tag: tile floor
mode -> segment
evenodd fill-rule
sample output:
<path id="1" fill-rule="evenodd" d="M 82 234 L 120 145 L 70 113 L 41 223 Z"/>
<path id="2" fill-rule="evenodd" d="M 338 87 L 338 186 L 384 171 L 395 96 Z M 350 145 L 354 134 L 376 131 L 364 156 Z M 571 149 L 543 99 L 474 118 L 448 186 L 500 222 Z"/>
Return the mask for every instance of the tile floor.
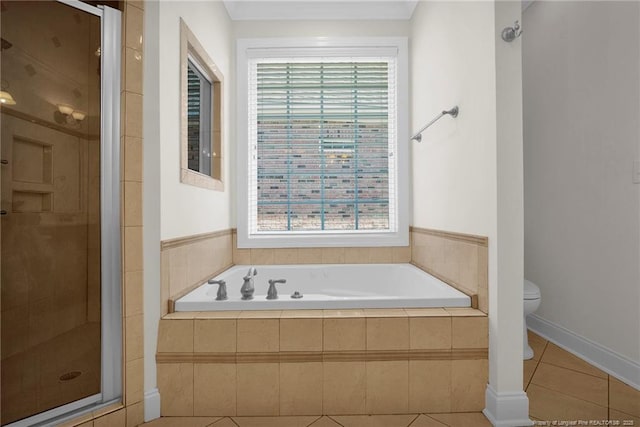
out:
<path id="1" fill-rule="evenodd" d="M 538 336 L 530 332 L 529 339 L 534 351 L 534 359 L 524 362 L 524 385 L 529 397 L 530 417 L 540 425 L 553 425 L 552 421 L 597 421 L 601 424 L 581 424 L 586 425 L 605 425 L 604 420 L 617 421 L 608 425 L 631 426 L 640 427 L 640 392 L 630 387 Z M 449 413 L 443 414 L 380 415 L 372 416 L 323 416 L 273 417 L 165 417 L 142 425 L 146 427 L 323 427 L 482 427 L 491 425 L 481 413 Z M 554 425 L 571 425 L 560 423 Z"/>
<path id="2" fill-rule="evenodd" d="M 524 384 L 529 400 L 529 411 L 531 419 L 544 421 L 563 420 L 596 420 L 601 421 L 608 420 L 617 421 L 608 425 L 633 426 L 640 426 L 640 392 L 531 332 L 529 332 L 529 341 L 534 351 L 534 359 L 524 362 Z M 606 425 L 605 423 L 589 425 Z"/>

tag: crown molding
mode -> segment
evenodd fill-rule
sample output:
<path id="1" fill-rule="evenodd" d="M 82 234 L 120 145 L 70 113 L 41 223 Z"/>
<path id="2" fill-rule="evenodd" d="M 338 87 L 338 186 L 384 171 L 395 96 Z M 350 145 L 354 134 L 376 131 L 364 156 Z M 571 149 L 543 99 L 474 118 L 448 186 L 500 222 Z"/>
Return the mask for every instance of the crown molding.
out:
<path id="1" fill-rule="evenodd" d="M 266 0 L 222 0 L 232 20 L 236 21 L 243 20 L 406 20 L 410 19 L 419 0 L 353 0 L 349 1 L 331 0 L 282 0 L 278 1 Z"/>

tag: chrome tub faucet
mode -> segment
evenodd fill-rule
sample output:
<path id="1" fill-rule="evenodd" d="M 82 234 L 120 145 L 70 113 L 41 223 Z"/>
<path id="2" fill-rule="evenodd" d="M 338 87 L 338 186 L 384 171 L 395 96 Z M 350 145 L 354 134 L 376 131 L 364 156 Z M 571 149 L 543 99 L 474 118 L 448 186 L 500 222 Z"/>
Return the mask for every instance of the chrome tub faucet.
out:
<path id="1" fill-rule="evenodd" d="M 217 293 L 216 301 L 221 301 L 226 300 L 228 299 L 226 286 L 226 282 L 223 280 L 219 280 L 209 279 L 208 282 L 210 284 L 218 284 L 219 286 Z"/>
<path id="2" fill-rule="evenodd" d="M 249 300 L 253 299 L 253 295 L 255 290 L 254 283 L 254 278 L 256 274 L 257 276 L 257 271 L 255 267 L 250 267 L 247 275 L 243 277 L 244 282 L 241 288 L 242 300 Z"/>
<path id="3" fill-rule="evenodd" d="M 278 295 L 277 290 L 275 285 L 279 283 L 283 283 L 282 284 L 286 283 L 286 279 L 280 279 L 276 280 L 270 279 L 268 280 L 269 286 L 266 299 L 269 300 L 278 299 Z"/>

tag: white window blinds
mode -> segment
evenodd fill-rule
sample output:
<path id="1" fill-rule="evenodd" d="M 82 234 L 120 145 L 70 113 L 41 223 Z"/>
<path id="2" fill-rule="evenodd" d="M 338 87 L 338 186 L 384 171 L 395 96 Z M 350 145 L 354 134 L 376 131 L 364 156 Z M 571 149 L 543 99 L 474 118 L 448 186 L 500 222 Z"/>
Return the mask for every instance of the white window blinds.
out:
<path id="1" fill-rule="evenodd" d="M 368 232 L 393 232 L 397 231 L 396 170 L 396 58 L 333 58 L 251 59 L 249 65 L 248 105 L 249 109 L 249 228 L 251 234 L 286 232 Z"/>

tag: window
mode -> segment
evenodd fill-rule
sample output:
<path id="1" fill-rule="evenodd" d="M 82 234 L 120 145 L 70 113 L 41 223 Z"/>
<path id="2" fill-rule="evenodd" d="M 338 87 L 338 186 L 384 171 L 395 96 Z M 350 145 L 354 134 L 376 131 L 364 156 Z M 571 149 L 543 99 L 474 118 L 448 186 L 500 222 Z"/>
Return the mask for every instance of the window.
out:
<path id="1" fill-rule="evenodd" d="M 212 151 L 211 136 L 211 102 L 212 84 L 208 77 L 203 73 L 199 71 L 199 67 L 193 59 L 189 58 L 187 65 L 187 154 L 188 169 L 210 176 L 212 173 L 211 149 Z"/>
<path id="2" fill-rule="evenodd" d="M 274 246 L 333 246 L 342 244 L 354 246 L 408 245 L 406 193 L 406 104 L 406 79 L 399 78 L 406 70 L 405 39 L 394 39 L 382 46 L 339 44 L 330 47 L 296 46 L 262 47 L 250 47 L 251 41 L 240 41 L 238 70 L 246 71 L 245 85 L 239 84 L 239 98 L 246 100 L 245 112 L 239 111 L 239 134 L 245 151 L 239 150 L 239 165 L 247 179 L 240 180 L 238 244 L 247 247 Z"/>
<path id="3" fill-rule="evenodd" d="M 223 190 L 222 179 L 222 119 L 222 106 L 221 102 L 222 88 L 222 76 L 218 69 L 185 23 L 181 19 L 181 83 L 182 99 L 181 112 L 182 116 L 181 159 L 181 182 L 188 184 L 216 190 Z"/>

